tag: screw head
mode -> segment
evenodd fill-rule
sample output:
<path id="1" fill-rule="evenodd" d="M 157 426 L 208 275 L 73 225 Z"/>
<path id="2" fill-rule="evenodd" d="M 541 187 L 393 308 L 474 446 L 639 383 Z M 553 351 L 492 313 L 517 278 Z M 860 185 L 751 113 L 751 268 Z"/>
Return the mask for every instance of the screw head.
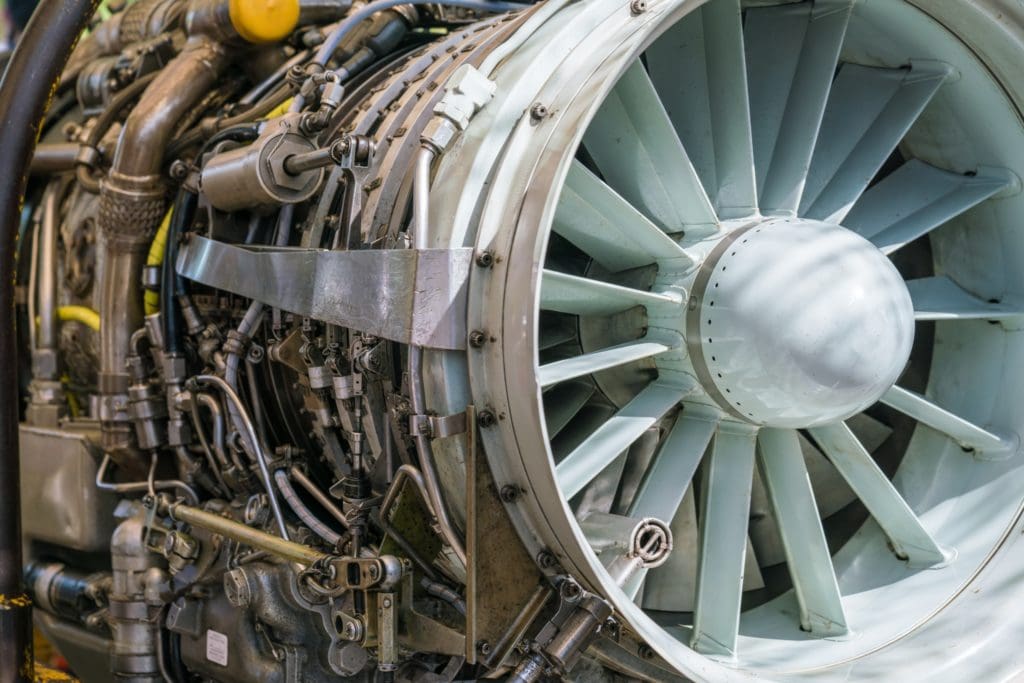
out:
<path id="1" fill-rule="evenodd" d="M 477 255 L 476 262 L 479 267 L 486 268 L 492 267 L 494 263 L 494 257 L 492 251 L 486 250 L 481 252 Z"/>
<path id="2" fill-rule="evenodd" d="M 521 492 L 517 486 L 513 485 L 506 485 L 501 488 L 499 493 L 501 500 L 507 503 L 514 503 L 519 499 Z"/>
<path id="3" fill-rule="evenodd" d="M 653 658 L 655 654 L 652 648 L 646 644 L 640 644 L 638 647 L 638 655 L 640 658 L 648 660 Z"/>
<path id="4" fill-rule="evenodd" d="M 495 414 L 491 411 L 486 409 L 479 412 L 477 416 L 477 422 L 482 427 L 488 427 L 493 426 L 496 422 Z"/>
<path id="5" fill-rule="evenodd" d="M 181 160 L 175 160 L 171 165 L 169 170 L 171 178 L 177 181 L 183 181 L 188 175 L 188 165 Z"/>
<path id="6" fill-rule="evenodd" d="M 543 104 L 538 102 L 532 106 L 530 112 L 531 118 L 535 121 L 539 121 L 547 117 L 549 113 L 547 107 Z"/>
<path id="7" fill-rule="evenodd" d="M 470 333 L 469 338 L 470 345 L 475 348 L 481 348 L 487 342 L 487 336 L 485 332 L 479 330 L 475 330 Z"/>
<path id="8" fill-rule="evenodd" d="M 633 15 L 638 15 L 646 12 L 647 8 L 647 4 L 646 0 L 633 0 L 630 4 L 630 10 Z"/>
<path id="9" fill-rule="evenodd" d="M 485 640 L 481 640 L 476 643 L 477 650 L 483 655 L 487 656 L 491 651 L 491 646 L 489 642 Z"/>
<path id="10" fill-rule="evenodd" d="M 536 559 L 538 566 L 543 570 L 548 570 L 558 566 L 558 560 L 550 551 L 544 550 L 539 553 Z"/>

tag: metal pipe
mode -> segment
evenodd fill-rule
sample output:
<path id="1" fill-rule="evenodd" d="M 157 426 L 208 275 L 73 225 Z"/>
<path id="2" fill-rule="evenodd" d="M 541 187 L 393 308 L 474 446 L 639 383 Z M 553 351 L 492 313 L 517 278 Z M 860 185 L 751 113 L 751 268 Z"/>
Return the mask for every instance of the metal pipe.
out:
<path id="1" fill-rule="evenodd" d="M 0 279 L 0 460 L 0 681 L 19 681 L 31 678 L 33 659 L 31 631 L 31 602 L 24 593 L 22 556 L 19 439 L 18 337 L 16 333 L 15 282 L 17 244 L 23 203 L 30 163 L 51 96 L 78 37 L 87 25 L 97 5 L 96 0 L 42 0 L 7 65 L 0 82 L 0 170 L 0 257 L 0 271 L 8 274 Z"/>
<path id="2" fill-rule="evenodd" d="M 78 143 L 41 143 L 36 149 L 31 162 L 30 171 L 31 175 L 47 175 L 72 171 L 76 170 L 78 154 L 81 148 Z"/>
<path id="3" fill-rule="evenodd" d="M 337 546 L 341 541 L 342 537 L 319 520 L 306 506 L 297 495 L 288 478 L 288 474 L 283 469 L 275 472 L 274 477 L 285 500 L 296 515 L 307 526 L 318 536 L 332 546 Z"/>
<path id="4" fill-rule="evenodd" d="M 253 449 L 253 454 L 258 464 L 271 507 L 281 536 L 284 540 L 289 538 L 280 505 L 276 495 L 267 460 L 250 418 L 243 403 L 235 390 L 222 378 L 212 375 L 201 375 L 191 378 L 190 382 L 212 385 L 221 390 L 235 408 L 235 412 L 245 431 L 245 435 L 248 439 Z"/>
<path id="5" fill-rule="evenodd" d="M 232 463 L 228 458 L 225 443 L 225 423 L 220 404 L 213 396 L 203 393 L 194 394 L 194 401 L 206 408 L 210 413 L 213 426 L 213 432 L 211 440 L 211 446 L 222 468 L 227 469 L 231 467 Z M 245 470 L 241 462 L 235 462 L 236 467 Z M 201 426 L 197 424 L 197 429 Z"/>
<path id="6" fill-rule="evenodd" d="M 199 499 L 194 489 L 186 483 L 179 480 L 157 480 L 149 481 L 149 476 L 145 482 L 135 482 L 117 483 L 104 481 L 112 458 L 107 453 L 102 460 L 95 479 L 95 484 L 97 488 L 122 494 L 149 492 L 151 487 L 155 490 L 182 489 L 193 503 L 198 504 Z"/>
<path id="7" fill-rule="evenodd" d="M 427 498 L 437 521 L 442 537 L 463 564 L 467 566 L 467 558 L 463 542 L 453 527 L 442 496 L 434 463 L 431 440 L 427 434 L 415 433 L 413 437 Z M 416 249 L 428 249 L 430 171 L 436 154 L 430 147 L 423 146 L 417 155 L 413 187 L 414 218 L 413 229 L 413 244 Z M 422 380 L 422 347 L 410 346 L 408 353 L 408 369 L 411 411 L 413 415 L 426 415 L 425 395 Z"/>
<path id="8" fill-rule="evenodd" d="M 37 312 L 38 267 L 39 255 L 39 219 L 38 215 L 32 219 L 31 233 L 27 303 L 28 319 L 34 323 L 29 325 L 29 335 L 30 353 L 37 348 L 38 327 L 34 324 Z"/>
<path id="9" fill-rule="evenodd" d="M 256 327 L 265 308 L 264 304 L 253 300 L 236 331 L 238 337 L 242 339 L 248 339 Z M 275 246 L 288 246 L 294 212 L 294 205 L 286 205 L 280 209 L 277 221 L 277 229 L 275 239 Z M 237 391 L 238 385 L 238 372 L 241 361 L 240 355 L 233 350 L 226 354 L 224 378 L 227 384 L 232 390 Z M 233 402 L 228 404 L 228 413 L 235 424 L 239 425 L 240 417 L 236 412 Z M 245 430 L 239 429 L 240 433 Z"/>
<path id="10" fill-rule="evenodd" d="M 428 248 L 428 244 L 430 177 L 432 165 L 436 155 L 435 150 L 425 145 L 420 148 L 416 158 L 413 183 L 413 235 L 414 247 L 419 250 Z"/>
<path id="11" fill-rule="evenodd" d="M 154 79 L 130 114 L 121 132 L 110 172 L 101 184 L 99 225 L 104 237 L 101 259 L 104 265 L 101 287 L 101 327 L 99 389 L 102 397 L 101 420 L 104 447 L 107 452 L 132 452 L 133 430 L 126 412 L 118 407 L 126 404 L 128 377 L 125 369 L 128 336 L 141 325 L 143 317 L 141 273 L 149 246 L 165 213 L 165 192 L 161 175 L 165 149 L 176 124 L 213 88 L 228 62 L 223 48 L 207 40 L 192 38 L 185 47 Z"/>
<path id="12" fill-rule="evenodd" d="M 442 600 L 448 603 L 458 612 L 464 617 L 467 613 L 467 606 L 465 600 L 453 589 L 439 582 L 432 581 L 424 576 L 419 583 L 429 594 Z"/>
<path id="13" fill-rule="evenodd" d="M 124 124 L 112 165 L 112 173 L 135 177 L 147 177 L 159 174 L 163 161 L 163 151 L 167 146 L 176 125 L 191 109 L 195 103 L 215 86 L 228 61 L 222 45 L 200 37 L 190 39 L 181 53 L 172 60 L 147 90 Z"/>
<path id="14" fill-rule="evenodd" d="M 408 479 L 413 482 L 414 486 L 427 508 L 433 508 L 421 471 L 410 465 L 402 465 L 396 472 L 391 484 L 382 501 L 380 508 L 381 518 L 386 521 L 387 516 L 395 502 L 404 482 Z"/>
<path id="15" fill-rule="evenodd" d="M 328 559 L 329 555 L 311 547 L 289 541 L 255 529 L 223 516 L 180 504 L 172 504 L 169 508 L 169 513 L 173 519 L 206 529 L 240 543 L 306 566 Z"/>
<path id="16" fill-rule="evenodd" d="M 292 478 L 304 488 L 328 513 L 347 529 L 351 524 L 344 514 L 327 495 L 323 493 L 309 477 L 294 465 L 289 471 Z"/>
<path id="17" fill-rule="evenodd" d="M 39 265 L 38 269 L 39 279 L 37 295 L 38 299 L 39 330 L 37 340 L 39 349 L 57 351 L 58 333 L 57 298 L 58 278 L 57 257 L 57 235 L 59 192 L 56 187 L 51 187 L 44 200 L 39 249 Z M 55 371 L 52 376 L 40 378 L 50 380 L 57 379 Z"/>
<path id="18" fill-rule="evenodd" d="M 218 447 L 213 447 L 207 437 L 206 432 L 199 415 L 198 407 L 199 403 L 198 396 L 193 396 L 190 406 L 190 411 L 194 424 L 195 431 L 210 468 L 220 487 L 220 490 L 226 494 L 231 494 L 231 489 L 222 476 L 222 472 L 229 467 L 223 451 Z M 220 424 L 218 428 L 218 417 L 213 414 L 214 430 L 215 436 L 219 428 L 221 438 L 223 439 L 223 418 L 219 419 Z"/>

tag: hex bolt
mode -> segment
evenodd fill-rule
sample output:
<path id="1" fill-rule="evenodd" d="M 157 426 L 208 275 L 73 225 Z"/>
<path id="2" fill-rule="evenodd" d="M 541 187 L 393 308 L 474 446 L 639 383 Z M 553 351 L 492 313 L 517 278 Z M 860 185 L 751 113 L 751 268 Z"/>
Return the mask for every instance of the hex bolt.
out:
<path id="1" fill-rule="evenodd" d="M 477 651 L 481 654 L 485 656 L 489 655 L 491 651 L 491 646 L 489 642 L 485 640 L 479 640 L 476 644 Z"/>
<path id="2" fill-rule="evenodd" d="M 171 165 L 169 171 L 171 178 L 177 181 L 183 181 L 188 175 L 189 169 L 187 164 L 180 160 L 175 160 Z"/>
<path id="3" fill-rule="evenodd" d="M 501 488 L 499 493 L 501 500 L 507 503 L 514 503 L 520 498 L 521 492 L 518 486 L 512 485 L 506 485 Z"/>
<path id="4" fill-rule="evenodd" d="M 630 4 L 630 10 L 633 15 L 639 15 L 647 11 L 647 4 L 646 0 L 633 0 Z"/>
<path id="5" fill-rule="evenodd" d="M 652 659 L 655 655 L 655 654 L 652 648 L 646 644 L 639 644 L 637 652 L 639 657 L 646 660 Z"/>
<path id="6" fill-rule="evenodd" d="M 477 265 L 482 268 L 489 268 L 493 266 L 494 262 L 494 257 L 492 251 L 486 250 L 481 252 L 477 255 L 476 262 Z"/>
<path id="7" fill-rule="evenodd" d="M 549 113 L 547 107 L 543 104 L 538 102 L 532 106 L 530 112 L 531 118 L 535 121 L 540 121 L 547 117 Z"/>
<path id="8" fill-rule="evenodd" d="M 566 600 L 573 601 L 577 600 L 582 595 L 582 589 L 579 584 L 572 580 L 566 580 L 561 587 L 561 593 Z"/>
<path id="9" fill-rule="evenodd" d="M 473 330 L 469 336 L 469 343 L 474 348 L 479 348 L 483 347 L 487 340 L 487 336 L 486 333 L 480 330 Z"/>
<path id="10" fill-rule="evenodd" d="M 477 416 L 477 422 L 482 427 L 492 427 L 496 422 L 496 418 L 493 412 L 485 409 L 479 412 Z"/>
<path id="11" fill-rule="evenodd" d="M 543 570 L 548 570 L 552 569 L 558 565 L 558 560 L 549 550 L 543 550 L 537 556 L 536 561 L 539 567 Z"/>

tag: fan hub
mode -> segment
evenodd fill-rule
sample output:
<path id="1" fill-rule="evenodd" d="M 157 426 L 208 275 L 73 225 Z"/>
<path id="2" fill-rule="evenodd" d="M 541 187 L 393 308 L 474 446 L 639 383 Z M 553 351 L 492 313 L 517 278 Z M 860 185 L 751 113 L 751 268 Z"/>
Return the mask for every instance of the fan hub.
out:
<path id="1" fill-rule="evenodd" d="M 902 278 L 889 259 L 867 240 L 838 225 L 797 218 L 772 218 L 729 234 L 708 257 L 697 280 L 687 322 L 689 344 L 694 363 L 708 393 L 736 417 L 765 426 L 802 428 L 825 424 L 850 417 L 876 402 L 895 382 L 908 362 L 914 337 L 915 320 L 912 302 Z"/>

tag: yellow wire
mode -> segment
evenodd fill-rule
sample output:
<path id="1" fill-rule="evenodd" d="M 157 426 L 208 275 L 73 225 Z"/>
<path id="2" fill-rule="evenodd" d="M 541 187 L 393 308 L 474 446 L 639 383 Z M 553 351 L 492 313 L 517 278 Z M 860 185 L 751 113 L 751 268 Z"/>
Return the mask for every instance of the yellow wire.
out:
<path id="1" fill-rule="evenodd" d="M 168 233 L 173 209 L 170 209 L 166 214 L 151 245 L 147 259 L 146 266 L 162 266 Z M 144 295 L 144 308 L 146 316 L 159 312 L 159 293 L 154 291 L 147 290 Z"/>
<path id="2" fill-rule="evenodd" d="M 85 325 L 96 332 L 100 332 L 100 317 L 97 312 L 89 308 L 82 306 L 62 306 L 57 309 L 58 319 L 63 322 L 75 321 Z"/>
<path id="3" fill-rule="evenodd" d="M 293 101 L 293 98 L 290 98 L 284 102 L 276 108 L 266 115 L 266 119 L 272 119 L 283 115 L 287 113 Z"/>

